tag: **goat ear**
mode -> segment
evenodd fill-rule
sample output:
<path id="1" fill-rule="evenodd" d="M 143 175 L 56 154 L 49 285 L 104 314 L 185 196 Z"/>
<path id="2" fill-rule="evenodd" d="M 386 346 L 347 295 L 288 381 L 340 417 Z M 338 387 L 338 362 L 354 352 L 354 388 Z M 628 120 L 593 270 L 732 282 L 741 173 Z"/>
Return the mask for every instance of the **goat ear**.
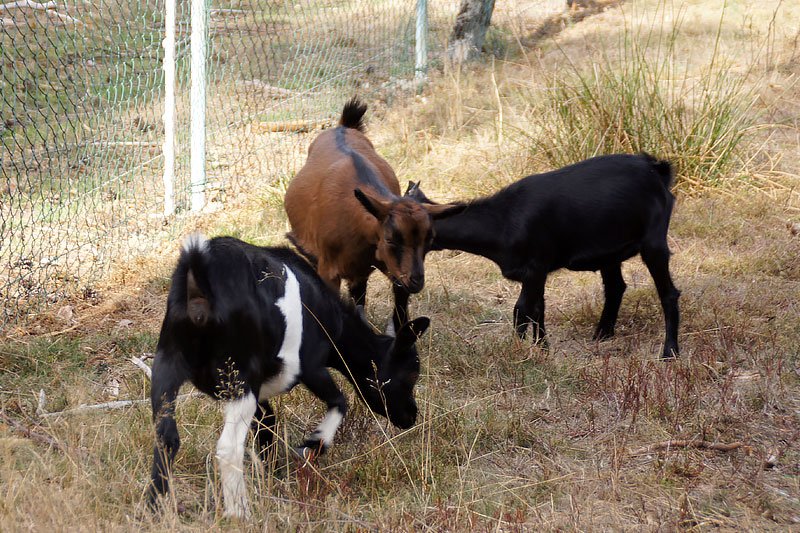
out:
<path id="1" fill-rule="evenodd" d="M 404 194 L 404 196 L 409 196 L 411 195 L 418 190 L 419 190 L 420 184 L 422 182 L 418 181 L 416 182 L 409 180 L 407 188 Z"/>
<path id="2" fill-rule="evenodd" d="M 428 204 L 426 203 L 422 206 L 426 209 L 433 219 L 440 219 L 461 213 L 467 208 L 467 204 Z"/>
<path id="3" fill-rule="evenodd" d="M 370 214 L 371 214 L 377 219 L 382 222 L 385 220 L 388 215 L 391 203 L 368 194 L 357 187 L 354 191 L 354 195 Z"/>
<path id="4" fill-rule="evenodd" d="M 410 347 L 424 334 L 430 325 L 430 320 L 428 317 L 422 316 L 404 324 L 397 333 L 396 340 L 395 339 L 396 346 L 405 347 Z"/>

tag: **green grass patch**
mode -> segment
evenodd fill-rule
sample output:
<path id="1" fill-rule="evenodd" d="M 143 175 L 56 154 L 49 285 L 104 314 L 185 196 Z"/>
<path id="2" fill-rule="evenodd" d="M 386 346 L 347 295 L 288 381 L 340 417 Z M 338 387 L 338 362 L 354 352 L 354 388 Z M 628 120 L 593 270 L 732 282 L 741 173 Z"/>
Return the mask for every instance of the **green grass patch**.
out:
<path id="1" fill-rule="evenodd" d="M 677 186 L 685 191 L 719 185 L 741 176 L 744 155 L 741 150 L 748 131 L 755 123 L 751 112 L 756 96 L 746 84 L 747 72 L 740 72 L 717 52 L 721 36 L 721 22 L 713 43 L 713 54 L 698 76 L 691 76 L 682 51 L 677 48 L 684 21 L 678 16 L 670 27 L 645 30 L 651 33 L 624 32 L 619 36 L 618 50 L 604 50 L 598 62 L 588 69 L 580 67 L 566 58 L 570 65 L 565 72 L 559 72 L 550 85 L 551 97 L 540 100 L 533 117 L 534 131 L 523 134 L 534 158 L 544 160 L 549 167 L 558 167 L 601 154 L 648 152 L 673 162 L 677 169 Z"/>

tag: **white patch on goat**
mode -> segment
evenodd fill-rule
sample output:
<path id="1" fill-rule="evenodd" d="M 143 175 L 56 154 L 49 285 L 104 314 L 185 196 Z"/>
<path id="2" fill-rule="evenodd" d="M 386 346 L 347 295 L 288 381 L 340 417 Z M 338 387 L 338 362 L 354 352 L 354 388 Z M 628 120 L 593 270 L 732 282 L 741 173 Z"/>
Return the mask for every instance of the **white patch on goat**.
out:
<path id="1" fill-rule="evenodd" d="M 208 253 L 208 239 L 201 233 L 196 232 L 187 236 L 182 243 L 182 249 L 186 252 L 190 252 L 194 250 L 200 251 L 202 253 Z"/>
<path id="2" fill-rule="evenodd" d="M 395 338 L 396 334 L 393 317 L 390 317 L 388 321 L 387 326 L 384 334 Z"/>
<path id="3" fill-rule="evenodd" d="M 225 516 L 233 516 L 246 519 L 250 515 L 243 472 L 244 445 L 250 424 L 256 411 L 256 399 L 253 393 L 249 392 L 240 398 L 227 402 L 224 406 L 224 426 L 217 444 L 216 456 L 218 460 L 222 482 L 224 509 Z"/>
<path id="4" fill-rule="evenodd" d="M 277 375 L 261 385 L 259 392 L 259 399 L 263 400 L 284 393 L 296 384 L 300 371 L 300 352 L 303 330 L 303 308 L 299 284 L 294 273 L 285 265 L 285 274 L 286 278 L 284 295 L 276 301 L 276 305 L 283 315 L 286 323 L 286 328 L 282 345 L 277 356 L 282 362 L 282 369 Z"/>
<path id="5" fill-rule="evenodd" d="M 312 435 L 312 438 L 317 438 L 322 442 L 325 448 L 331 447 L 335 434 L 342 421 L 343 416 L 337 407 L 334 407 L 329 410 Z"/>

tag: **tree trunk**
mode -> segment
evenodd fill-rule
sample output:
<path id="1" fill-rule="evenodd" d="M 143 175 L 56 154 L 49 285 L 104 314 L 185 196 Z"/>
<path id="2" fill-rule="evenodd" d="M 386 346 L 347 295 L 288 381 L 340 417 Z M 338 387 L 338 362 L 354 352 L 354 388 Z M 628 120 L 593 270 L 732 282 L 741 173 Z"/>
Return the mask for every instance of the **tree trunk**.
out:
<path id="1" fill-rule="evenodd" d="M 490 22 L 496 0 L 462 0 L 460 9 L 455 22 L 448 49 L 448 54 L 451 61 L 458 63 L 473 60 L 480 56 L 481 51 Z"/>

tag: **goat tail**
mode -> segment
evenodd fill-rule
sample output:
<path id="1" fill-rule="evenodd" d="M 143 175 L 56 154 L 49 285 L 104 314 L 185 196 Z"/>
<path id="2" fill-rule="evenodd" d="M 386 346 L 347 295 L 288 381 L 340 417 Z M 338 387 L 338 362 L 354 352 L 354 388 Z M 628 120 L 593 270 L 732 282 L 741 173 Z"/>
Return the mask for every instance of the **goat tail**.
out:
<path id="1" fill-rule="evenodd" d="M 198 327 L 204 327 L 208 322 L 211 315 L 211 304 L 209 299 L 211 295 L 210 285 L 208 281 L 207 260 L 209 249 L 208 240 L 202 235 L 198 233 L 193 233 L 186 238 L 183 244 L 181 254 L 181 263 L 185 265 L 186 271 L 186 312 L 191 322 Z"/>
<path id="2" fill-rule="evenodd" d="M 365 131 L 365 127 L 363 119 L 367 109 L 367 105 L 360 101 L 358 97 L 355 96 L 345 103 L 339 123 L 343 127 L 357 130 L 363 132 Z"/>
<path id="3" fill-rule="evenodd" d="M 665 187 L 671 188 L 674 182 L 674 170 L 670 162 L 666 160 L 660 160 L 645 152 L 641 153 L 649 162 L 660 178 Z"/>

